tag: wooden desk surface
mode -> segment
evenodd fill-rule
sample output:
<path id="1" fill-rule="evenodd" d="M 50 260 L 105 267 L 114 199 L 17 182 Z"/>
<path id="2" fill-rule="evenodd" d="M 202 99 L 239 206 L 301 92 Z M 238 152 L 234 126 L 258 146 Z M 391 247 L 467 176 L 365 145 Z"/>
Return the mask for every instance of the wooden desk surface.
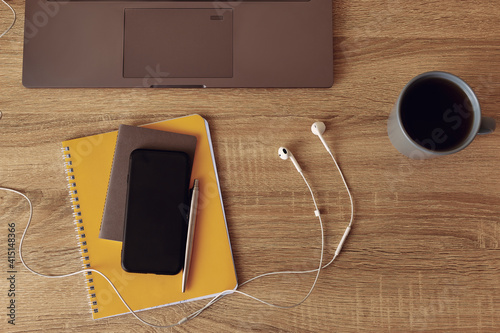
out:
<path id="1" fill-rule="evenodd" d="M 342 253 L 332 266 L 322 271 L 316 288 L 305 304 L 290 310 L 277 310 L 240 296 L 228 296 L 197 318 L 172 331 L 279 331 L 292 332 L 343 331 L 500 331 L 500 155 L 499 132 L 478 138 L 465 150 L 452 156 L 424 161 L 409 160 L 392 148 L 386 133 L 386 118 L 401 89 L 413 76 L 432 69 L 457 73 L 473 87 L 482 105 L 483 114 L 500 120 L 500 9 L 496 0 L 468 1 L 335 0 L 333 13 L 334 65 L 335 84 L 331 89 L 209 89 L 203 90 L 105 89 L 26 89 L 21 85 L 24 1 L 10 1 L 19 15 L 15 27 L 0 42 L 0 185 L 21 190 L 34 201 L 34 219 L 24 249 L 26 260 L 38 271 L 64 274 L 80 268 L 59 147 L 62 140 L 113 130 L 120 124 L 136 125 L 194 113 L 204 115 L 211 126 L 237 271 L 241 282 L 263 272 L 290 269 L 312 269 L 318 264 L 320 241 L 318 224 L 307 189 L 291 163 L 278 159 L 277 148 L 283 144 L 293 151 L 318 197 L 325 223 L 327 259 L 331 257 L 349 218 L 349 202 L 339 176 L 319 140 L 309 130 L 315 120 L 327 123 L 325 138 L 338 158 L 355 199 L 355 224 Z M 14 194 L 0 193 L 0 278 L 1 332 L 58 332 L 91 330 L 95 332 L 146 332 L 163 331 L 145 327 L 130 315 L 96 321 L 91 320 L 82 276 L 54 280 L 41 278 L 27 272 L 17 260 L 15 277 L 16 325 L 8 325 L 7 223 L 16 222 L 16 239 L 18 243 L 27 219 L 27 203 Z M 262 279 L 240 288 L 247 293 L 286 305 L 302 299 L 313 281 L 313 274 Z M 198 302 L 141 313 L 143 318 L 163 324 L 173 323 L 206 303 Z M 0 31 L 10 24 L 10 11 L 0 3 Z"/>

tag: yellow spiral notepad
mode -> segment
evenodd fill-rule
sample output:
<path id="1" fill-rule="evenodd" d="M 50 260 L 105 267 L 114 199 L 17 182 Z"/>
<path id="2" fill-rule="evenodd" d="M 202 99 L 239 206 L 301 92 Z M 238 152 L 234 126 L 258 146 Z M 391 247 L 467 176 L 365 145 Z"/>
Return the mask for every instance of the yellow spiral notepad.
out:
<path id="1" fill-rule="evenodd" d="M 199 179 L 200 185 L 199 207 L 189 277 L 185 294 L 181 292 L 182 273 L 174 276 L 147 274 L 127 273 L 121 268 L 121 242 L 98 238 L 118 131 L 64 141 L 63 151 L 75 220 L 77 235 L 81 248 L 84 268 L 92 268 L 100 271 L 108 276 L 134 311 L 141 310 L 209 297 L 225 290 L 237 288 L 237 280 L 212 146 L 208 123 L 198 114 L 145 125 L 143 127 L 197 136 L 197 144 L 192 172 L 191 185 L 194 179 Z M 92 315 L 96 319 L 127 313 L 128 311 L 111 287 L 102 277 L 95 274 L 85 274 L 88 288 Z"/>

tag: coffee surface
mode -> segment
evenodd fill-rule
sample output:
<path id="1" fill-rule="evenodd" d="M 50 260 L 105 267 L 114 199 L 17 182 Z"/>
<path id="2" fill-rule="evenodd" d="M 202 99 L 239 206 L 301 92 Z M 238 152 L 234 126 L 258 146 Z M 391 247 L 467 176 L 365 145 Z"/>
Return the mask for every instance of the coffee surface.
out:
<path id="1" fill-rule="evenodd" d="M 408 135 L 418 144 L 428 149 L 435 151 L 444 151 L 451 150 L 461 145 L 468 137 L 472 128 L 474 118 L 471 103 L 465 92 L 457 84 L 441 78 L 424 78 L 413 83 L 405 92 L 400 104 L 401 120 L 404 128 Z"/>

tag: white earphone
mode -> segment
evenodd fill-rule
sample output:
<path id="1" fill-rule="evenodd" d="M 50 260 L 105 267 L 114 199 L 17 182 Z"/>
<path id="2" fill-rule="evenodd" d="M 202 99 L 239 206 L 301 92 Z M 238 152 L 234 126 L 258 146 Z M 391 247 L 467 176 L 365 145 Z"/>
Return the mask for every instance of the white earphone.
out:
<path id="1" fill-rule="evenodd" d="M 296 168 L 299 173 L 302 173 L 302 170 L 293 155 L 288 149 L 284 147 L 280 147 L 278 150 L 278 154 L 281 159 L 285 160 L 290 159 Z"/>
<path id="2" fill-rule="evenodd" d="M 325 148 L 332 158 L 341 176 L 350 199 L 351 207 L 351 218 L 350 222 L 343 235 L 339 244 L 336 249 L 334 258 L 326 265 L 323 268 L 327 267 L 335 258 L 340 252 L 348 235 L 350 232 L 353 220 L 354 211 L 352 196 L 350 192 L 342 172 L 331 151 L 328 145 L 324 139 L 322 135 L 325 132 L 326 128 L 325 124 L 322 122 L 316 122 L 311 125 L 311 129 L 312 133 L 318 136 Z M 293 163 L 297 170 L 302 176 L 308 187 L 310 187 L 303 175 L 302 170 L 293 155 L 288 149 L 284 147 L 280 147 L 278 151 L 279 157 L 284 160 L 290 159 Z M 320 215 L 317 209 L 315 212 L 316 216 Z M 311 190 L 311 195 L 313 195 L 313 199 L 315 202 L 313 194 Z"/>
<path id="3" fill-rule="evenodd" d="M 321 231 L 321 253 L 318 268 L 304 271 L 281 271 L 262 274 L 244 282 L 239 285 L 241 287 L 246 284 L 259 278 L 266 276 L 282 274 L 295 274 L 316 273 L 315 279 L 309 291 L 301 301 L 291 305 L 277 305 L 260 299 L 256 297 L 238 290 L 226 290 L 221 292 L 211 299 L 206 305 L 175 323 L 168 325 L 159 325 L 148 322 L 140 318 L 130 307 L 122 297 L 114 285 L 104 274 L 97 270 L 93 269 L 86 269 L 63 275 L 50 275 L 37 272 L 31 269 L 25 262 L 22 255 L 22 247 L 24 239 L 31 222 L 33 214 L 33 207 L 30 199 L 24 194 L 16 190 L 0 187 L 0 190 L 6 190 L 20 195 L 28 201 L 30 209 L 29 217 L 19 245 L 19 254 L 22 264 L 31 272 L 42 277 L 55 278 L 62 278 L 83 273 L 94 272 L 103 276 L 112 287 L 127 308 L 138 320 L 147 325 L 158 328 L 168 328 L 180 325 L 196 317 L 213 304 L 218 301 L 223 297 L 230 294 L 237 293 L 243 295 L 270 306 L 287 309 L 295 307 L 303 303 L 309 297 L 316 285 L 321 270 L 329 266 L 336 258 L 339 254 L 348 235 L 353 221 L 354 213 L 354 209 L 352 197 L 344 177 L 331 151 L 322 136 L 325 130 L 325 124 L 321 122 L 316 122 L 311 127 L 312 132 L 319 137 L 328 152 L 331 156 L 341 176 L 346 189 L 349 195 L 351 206 L 351 215 L 349 224 L 344 233 L 339 243 L 332 259 L 325 265 L 323 265 L 324 239 L 324 235 L 322 219 L 313 192 L 293 154 L 286 147 L 280 147 L 278 153 L 281 159 L 285 160 L 290 159 L 305 182 L 310 192 L 315 208 L 315 216 L 318 217 Z"/>
<path id="4" fill-rule="evenodd" d="M 322 135 L 325 132 L 326 128 L 325 124 L 322 122 L 316 122 L 312 124 L 311 129 L 312 133 L 318 136 L 326 149 L 330 154 L 332 152 L 331 151 L 327 144 Z M 285 160 L 290 159 L 293 163 L 299 173 L 302 173 L 302 170 L 298 163 L 293 155 L 290 150 L 285 147 L 280 147 L 278 150 L 278 154 L 281 159 Z"/>
<path id="5" fill-rule="evenodd" d="M 322 122 L 316 122 L 312 124 L 311 129 L 312 133 L 318 136 L 323 144 L 326 150 L 330 153 L 331 153 L 331 151 L 323 137 L 322 134 L 325 132 L 326 128 L 325 124 Z"/>

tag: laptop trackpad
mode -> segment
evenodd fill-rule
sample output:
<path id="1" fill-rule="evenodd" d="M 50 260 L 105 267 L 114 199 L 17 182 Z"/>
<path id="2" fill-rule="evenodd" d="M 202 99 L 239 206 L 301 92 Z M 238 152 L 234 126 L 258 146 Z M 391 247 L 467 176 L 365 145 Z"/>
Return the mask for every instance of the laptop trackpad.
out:
<path id="1" fill-rule="evenodd" d="M 223 78 L 233 77 L 232 49 L 232 9 L 125 9 L 124 48 L 124 57 L 123 76 L 131 78 Z"/>

